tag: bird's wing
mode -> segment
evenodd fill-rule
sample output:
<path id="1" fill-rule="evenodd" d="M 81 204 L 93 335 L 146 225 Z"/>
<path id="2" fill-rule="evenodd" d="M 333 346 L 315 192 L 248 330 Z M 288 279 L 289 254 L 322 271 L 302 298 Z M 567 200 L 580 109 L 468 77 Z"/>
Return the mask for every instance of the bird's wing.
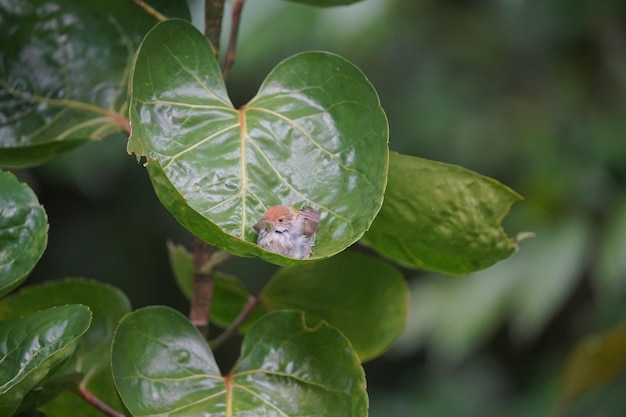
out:
<path id="1" fill-rule="evenodd" d="M 317 232 L 318 226 L 320 219 L 320 214 L 310 206 L 304 206 L 300 211 L 300 213 L 304 219 L 303 224 L 303 235 L 311 235 Z"/>

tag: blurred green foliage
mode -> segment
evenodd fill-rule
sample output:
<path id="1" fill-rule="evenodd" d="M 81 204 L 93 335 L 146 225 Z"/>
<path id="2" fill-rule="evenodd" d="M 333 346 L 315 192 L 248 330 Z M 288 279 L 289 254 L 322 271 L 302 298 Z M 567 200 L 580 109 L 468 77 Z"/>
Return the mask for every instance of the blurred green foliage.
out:
<path id="1" fill-rule="evenodd" d="M 226 81 L 236 106 L 250 99 L 269 70 L 282 58 L 307 49 L 329 50 L 343 55 L 362 69 L 376 88 L 389 119 L 391 149 L 425 158 L 455 163 L 502 181 L 526 197 L 504 222 L 509 234 L 532 229 L 537 237 L 522 243 L 520 254 L 486 271 L 459 279 L 411 272 L 412 306 L 406 334 L 388 354 L 366 365 L 372 417 L 437 416 L 510 416 L 551 415 L 558 403 L 566 358 L 585 336 L 610 329 L 626 320 L 626 1 L 552 0 L 537 2 L 525 0 L 366 0 L 347 7 L 323 9 L 272 0 L 256 0 L 245 3 L 236 65 Z M 125 137 L 117 136 L 85 146 L 40 168 L 19 172 L 33 187 L 50 218 L 49 247 L 28 282 L 79 274 L 111 282 L 128 294 L 134 306 L 165 304 L 186 310 L 185 298 L 178 294 L 167 263 L 165 241 L 187 242 L 190 238 L 157 201 L 144 169 L 125 153 Z M 620 417 L 626 413 L 623 376 L 582 398 L 563 415 Z M 226 272 L 239 273 L 254 293 L 275 269 L 253 258 L 230 265 Z M 150 275 L 155 285 L 147 289 L 135 277 Z M 222 360 L 233 359 L 229 353 L 220 352 Z"/>

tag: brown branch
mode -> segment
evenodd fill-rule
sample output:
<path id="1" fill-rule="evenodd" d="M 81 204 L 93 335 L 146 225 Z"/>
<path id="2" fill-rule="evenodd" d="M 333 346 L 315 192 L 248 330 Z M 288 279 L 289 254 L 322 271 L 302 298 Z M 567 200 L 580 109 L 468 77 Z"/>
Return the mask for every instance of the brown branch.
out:
<path id="1" fill-rule="evenodd" d="M 213 295 L 214 283 L 213 277 L 218 266 L 232 258 L 231 254 L 221 251 L 214 251 L 213 248 L 196 236 L 193 236 L 192 241 L 193 267 L 193 283 L 191 304 L 189 316 L 190 321 L 195 325 L 204 337 L 208 339 L 210 309 Z"/>
<path id="2" fill-rule="evenodd" d="M 205 0 L 205 36 L 212 44 L 217 55 L 220 45 L 220 41 L 222 25 L 224 5 L 225 1 L 223 0 Z"/>
<path id="3" fill-rule="evenodd" d="M 241 15 L 244 3 L 245 0 L 235 0 L 233 5 L 232 16 L 231 29 L 228 47 L 225 57 L 224 66 L 222 72 L 223 78 L 226 78 L 232 67 L 234 63 L 236 54 L 236 48 L 240 23 Z"/>
<path id="4" fill-rule="evenodd" d="M 239 314 L 231 324 L 216 338 L 210 342 L 210 346 L 212 350 L 216 349 L 224 343 L 228 338 L 234 334 L 245 321 L 254 310 L 260 302 L 260 299 L 250 295 L 246 303 Z"/>
<path id="5" fill-rule="evenodd" d="M 92 406 L 100 411 L 104 414 L 111 417 L 124 417 L 124 414 L 119 412 L 108 405 L 101 400 L 97 397 L 88 389 L 84 386 L 81 385 L 75 393 L 82 398 Z"/>
<path id="6" fill-rule="evenodd" d="M 136 5 L 146 12 L 149 15 L 153 17 L 157 20 L 159 21 L 163 21 L 167 19 L 167 17 L 162 14 L 158 11 L 146 3 L 142 0 L 127 0 L 130 2 Z"/>
<path id="7" fill-rule="evenodd" d="M 193 236 L 192 241 L 193 265 L 193 287 L 189 319 L 196 326 L 204 337 L 208 339 L 209 321 L 209 314 L 213 291 L 213 275 L 212 271 L 204 271 L 203 266 L 209 262 L 212 255 L 212 251 L 209 245 L 196 236 Z"/>

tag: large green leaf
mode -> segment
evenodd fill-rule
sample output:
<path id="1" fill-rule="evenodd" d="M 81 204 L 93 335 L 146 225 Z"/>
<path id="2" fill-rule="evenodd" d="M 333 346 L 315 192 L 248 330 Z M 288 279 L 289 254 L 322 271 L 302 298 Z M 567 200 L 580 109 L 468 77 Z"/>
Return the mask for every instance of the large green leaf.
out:
<path id="1" fill-rule="evenodd" d="M 0 4 L 0 19 L 3 29 L 0 33 L 0 155 L 0 166 L 14 166 L 36 164 L 52 158 L 77 146 L 85 141 L 101 139 L 112 133 L 127 129 L 127 110 L 126 87 L 130 64 L 136 47 L 145 33 L 155 23 L 155 19 L 127 1 L 91 0 L 78 2 L 71 0 L 37 0 L 25 2 L 2 0 Z M 185 2 L 172 2 L 158 1 L 156 7 L 167 5 L 164 11 L 179 16 L 187 15 Z"/>
<path id="2" fill-rule="evenodd" d="M 515 202 L 522 199 L 518 194 L 494 180 L 460 167 L 396 153 L 391 153 L 390 157 L 389 180 L 383 208 L 361 242 L 387 257 L 410 267 L 433 270 L 453 274 L 463 274 L 482 269 L 510 256 L 517 248 L 517 241 L 508 238 L 499 224 Z"/>
<path id="3" fill-rule="evenodd" d="M 185 21 L 171 20 L 161 23 L 148 33 L 137 54 L 131 81 L 131 116 L 132 132 L 128 150 L 147 158 L 147 165 L 155 190 L 161 201 L 184 226 L 207 242 L 241 256 L 259 256 L 276 264 L 289 265 L 301 262 L 262 250 L 255 244 L 257 235 L 253 227 L 268 207 L 280 204 L 301 205 L 308 204 L 319 210 L 322 218 L 312 259 L 328 257 L 341 251 L 361 237 L 380 208 L 386 182 L 388 128 L 376 92 L 358 68 L 339 56 L 323 52 L 308 52 L 293 56 L 280 63 L 267 77 L 256 96 L 240 109 L 235 109 L 229 100 L 213 50 L 202 34 Z"/>
<path id="4" fill-rule="evenodd" d="M 77 278 L 60 281 L 52 281 L 42 284 L 25 288 L 18 292 L 0 300 L 0 319 L 27 314 L 57 305 L 81 303 L 88 306 L 93 314 L 92 324 L 88 332 L 82 337 L 74 359 L 70 371 L 84 375 L 83 384 L 100 369 L 109 364 L 110 345 L 114 331 L 120 319 L 130 311 L 130 305 L 126 296 L 119 290 L 109 285 L 93 281 Z"/>
<path id="5" fill-rule="evenodd" d="M 68 305 L 59 307 L 54 307 L 25 317 L 15 318 L 0 321 L 0 416 L 7 416 L 12 414 L 19 406 L 25 395 L 33 389 L 42 384 L 56 372 L 63 363 L 74 351 L 80 336 L 86 332 L 90 324 L 91 314 L 88 307 L 81 305 Z"/>
<path id="6" fill-rule="evenodd" d="M 265 287 L 260 295 L 262 308 L 271 311 L 286 309 L 295 309 L 304 311 L 309 320 L 323 320 L 336 327 L 346 335 L 363 362 L 379 355 L 403 332 L 408 308 L 408 290 L 403 277 L 399 271 L 385 263 L 358 253 L 346 252 L 327 260 L 279 270 Z"/>
<path id="7" fill-rule="evenodd" d="M 130 413 L 135 416 L 160 415 L 193 417 L 210 415 L 234 417 L 255 416 L 321 416 L 348 417 L 368 415 L 364 373 L 347 339 L 335 329 L 322 322 L 312 328 L 307 326 L 301 313 L 284 311 L 267 315 L 254 324 L 244 339 L 241 356 L 229 375 L 222 376 L 208 346 L 194 326 L 183 315 L 164 307 L 149 307 L 126 316 L 120 324 L 114 340 L 112 352 L 113 375 L 119 394 Z"/>
<path id="8" fill-rule="evenodd" d="M 24 281 L 42 255 L 47 243 L 47 233 L 48 229 L 46 213 L 43 208 L 38 202 L 37 197 L 27 185 L 20 183 L 12 173 L 0 171 L 0 224 L 0 296 L 6 294 Z"/>

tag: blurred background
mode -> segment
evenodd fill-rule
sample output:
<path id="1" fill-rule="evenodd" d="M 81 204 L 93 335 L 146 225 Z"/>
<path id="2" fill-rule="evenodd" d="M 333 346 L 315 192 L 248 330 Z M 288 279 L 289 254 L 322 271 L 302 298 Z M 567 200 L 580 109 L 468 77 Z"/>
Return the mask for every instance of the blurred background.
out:
<path id="1" fill-rule="evenodd" d="M 555 416 L 568 356 L 580 341 L 626 322 L 626 3 L 622 0 L 367 0 L 345 7 L 322 9 L 275 0 L 253 0 L 244 6 L 237 59 L 227 83 L 234 104 L 241 105 L 251 98 L 267 73 L 281 60 L 297 52 L 314 49 L 336 52 L 361 67 L 377 90 L 390 123 L 390 148 L 396 151 L 463 166 L 501 181 L 526 197 L 503 222 L 509 235 L 531 230 L 537 237 L 522 242 L 520 252 L 490 269 L 464 277 L 450 277 L 424 272 L 407 273 L 411 294 L 411 309 L 406 332 L 387 354 L 365 365 L 371 402 L 370 417 L 465 416 Z M 176 287 L 167 262 L 166 240 L 189 245 L 190 236 L 157 201 L 144 168 L 126 153 L 126 137 L 119 135 L 84 146 L 47 164 L 21 173 L 34 188 L 50 217 L 49 247 L 27 283 L 78 275 L 112 283 L 128 294 L 134 307 L 163 303 L 187 312 L 187 303 Z M 562 414 L 569 416 L 626 416 L 626 377 L 622 375 L 584 397 Z M 250 290 L 256 292 L 276 268 L 254 259 L 245 259 L 229 264 L 226 271 L 240 275 Z M 218 352 L 218 360 L 231 364 L 238 350 L 235 342 Z"/>

